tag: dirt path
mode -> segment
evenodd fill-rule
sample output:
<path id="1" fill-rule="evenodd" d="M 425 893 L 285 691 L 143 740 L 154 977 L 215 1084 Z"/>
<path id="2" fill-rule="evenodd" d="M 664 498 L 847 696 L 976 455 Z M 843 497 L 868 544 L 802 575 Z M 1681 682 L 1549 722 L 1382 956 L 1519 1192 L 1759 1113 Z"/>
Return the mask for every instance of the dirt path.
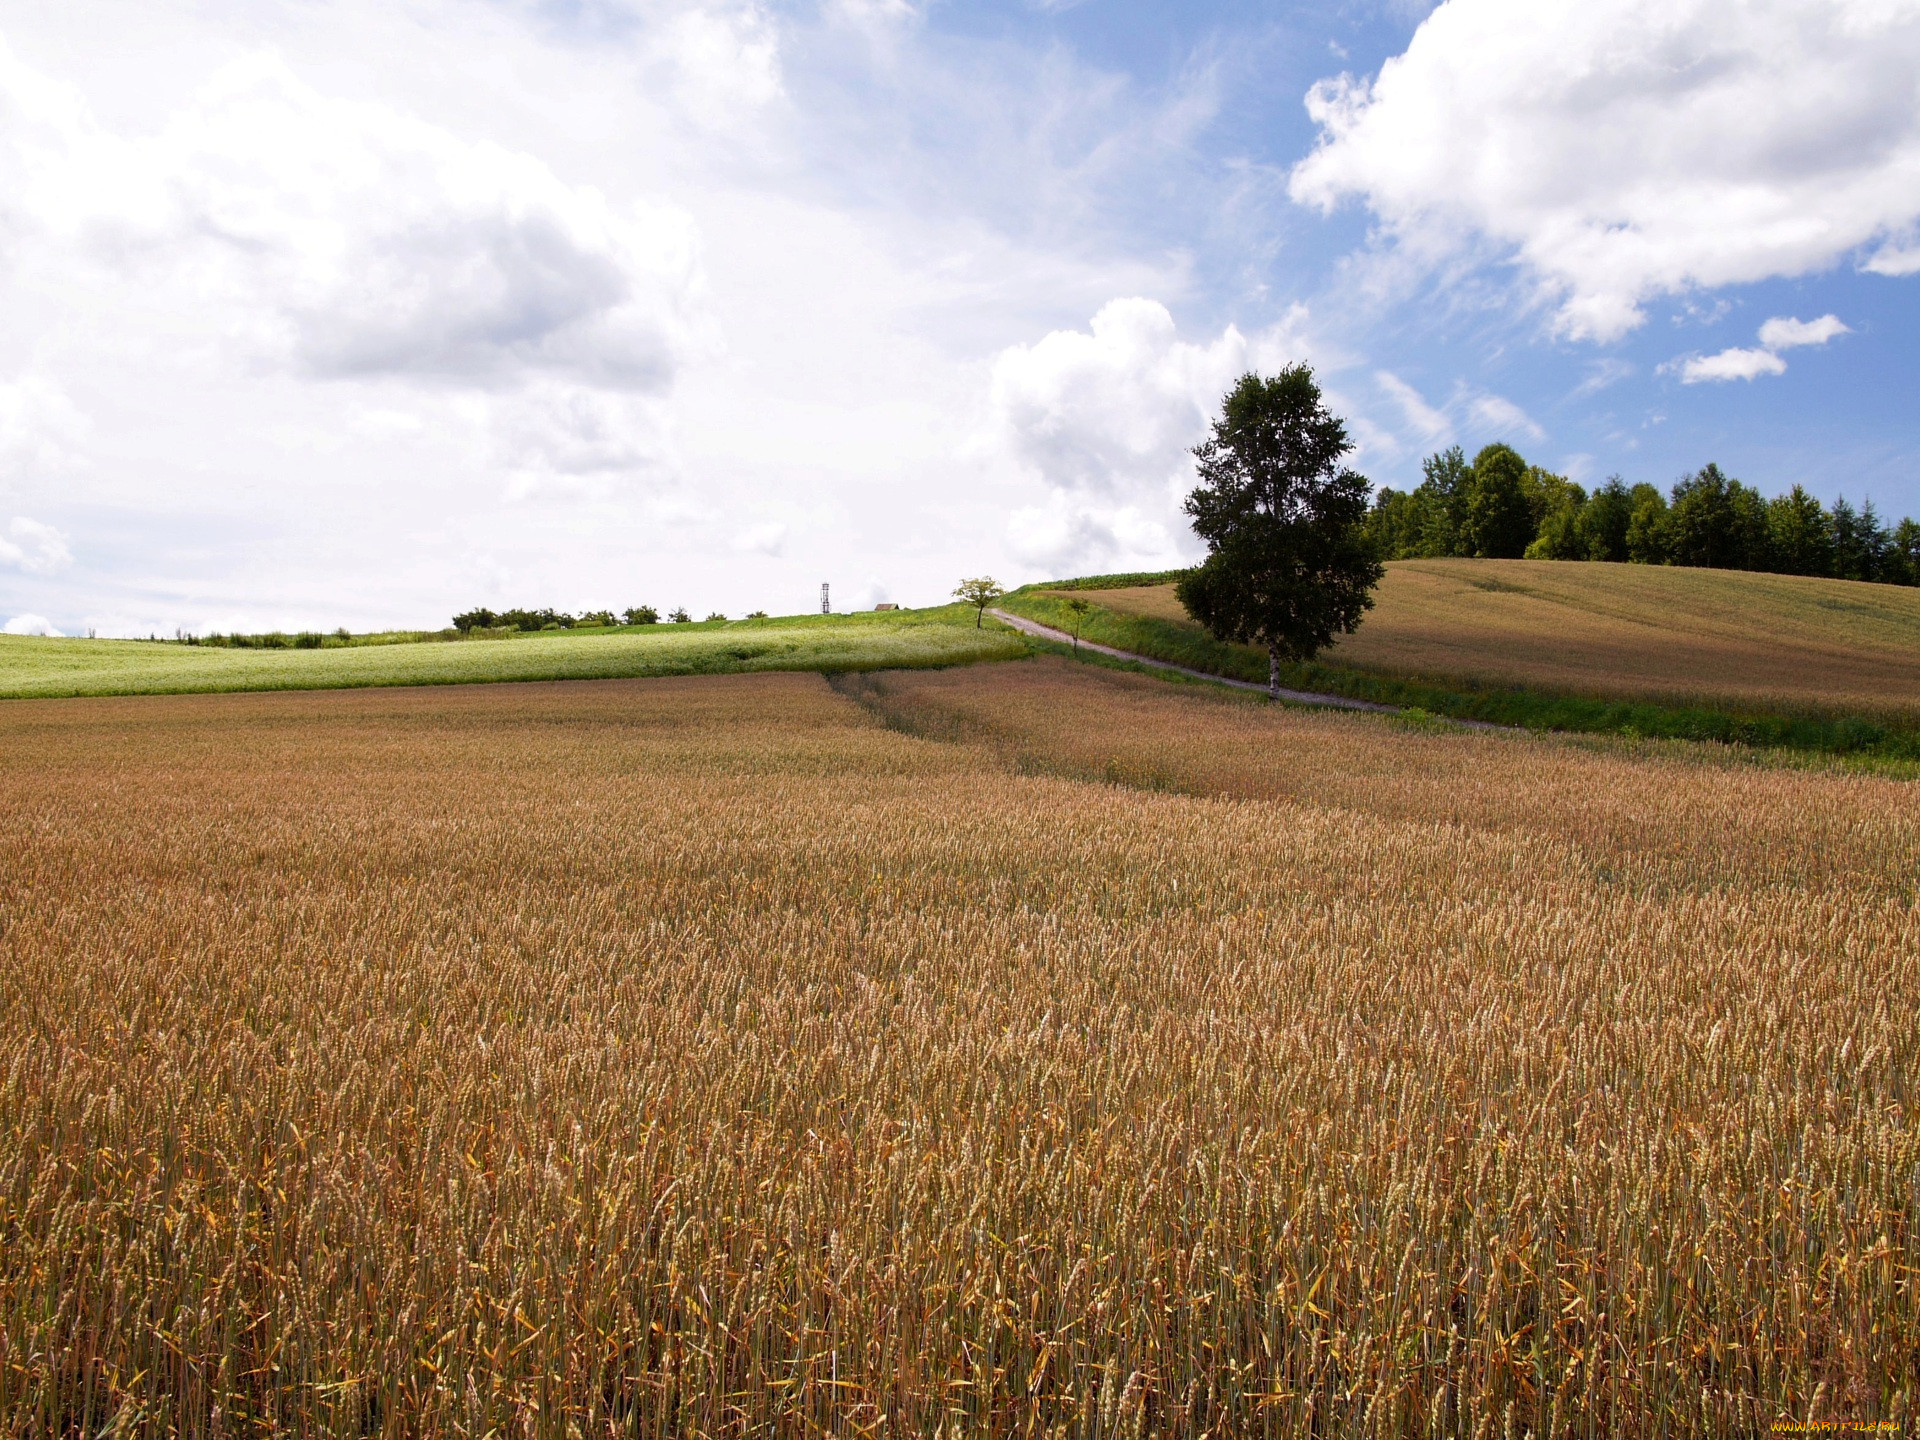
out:
<path id="1" fill-rule="evenodd" d="M 1266 685 L 1229 678 L 1081 639 L 1078 647 L 1108 656 L 1218 684 L 1262 694 L 1270 693 Z M 1327 693 L 1301 691 L 1282 688 L 1277 692 L 1280 699 L 1293 703 L 1383 713 L 1400 713 L 1400 707 L 1353 699 Z M 986 612 L 1025 634 L 1067 644 L 1073 644 L 1073 635 L 996 608 Z"/>

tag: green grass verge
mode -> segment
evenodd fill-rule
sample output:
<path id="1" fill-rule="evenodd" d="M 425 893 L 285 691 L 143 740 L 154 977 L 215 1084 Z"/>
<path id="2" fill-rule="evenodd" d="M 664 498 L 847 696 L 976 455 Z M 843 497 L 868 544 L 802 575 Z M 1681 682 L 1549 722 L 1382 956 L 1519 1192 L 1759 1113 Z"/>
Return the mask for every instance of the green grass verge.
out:
<path id="1" fill-rule="evenodd" d="M 1185 568 L 1158 572 L 1129 572 L 1044 582 L 1023 587 L 1014 594 L 1038 591 L 1079 591 L 1130 588 L 1176 583 L 1190 572 Z"/>
<path id="2" fill-rule="evenodd" d="M 1920 760 L 1920 733 L 1855 716 L 1822 717 L 1735 711 L 1705 706 L 1676 707 L 1510 688 L 1438 684 L 1313 663 L 1282 666 L 1282 686 L 1409 708 L 1435 715 L 1545 731 L 1583 732 L 1720 743 L 1906 761 Z M 1094 604 L 1081 624 L 1081 638 L 1226 677 L 1265 683 L 1268 658 L 1255 648 L 1218 642 L 1196 625 L 1121 614 Z M 1047 592 L 1060 586 L 1024 587 L 999 602 L 1008 611 L 1066 631 L 1072 630 L 1076 616 Z"/>
<path id="3" fill-rule="evenodd" d="M 168 642 L 0 637 L 0 699 L 316 689 L 639 677 L 777 670 L 822 671 L 935 667 L 1017 658 L 1030 652 L 1021 638 L 1003 629 L 974 629 L 972 610 L 949 606 L 923 611 L 631 627 L 585 632 L 541 632 L 500 639 L 419 641 L 300 650 L 219 649 Z"/>

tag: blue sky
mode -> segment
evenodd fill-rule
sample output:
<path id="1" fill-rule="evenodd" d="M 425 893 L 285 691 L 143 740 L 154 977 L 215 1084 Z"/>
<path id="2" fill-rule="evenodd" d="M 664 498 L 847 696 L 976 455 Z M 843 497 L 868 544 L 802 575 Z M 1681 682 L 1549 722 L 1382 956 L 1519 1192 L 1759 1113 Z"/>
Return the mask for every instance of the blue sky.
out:
<path id="1" fill-rule="evenodd" d="M 845 604 L 937 601 L 963 573 L 1007 579 L 1179 563 L 1196 552 L 1178 512 L 1190 448 L 1234 374 L 1310 358 L 1359 442 L 1357 464 L 1379 484 L 1412 484 L 1426 452 L 1502 439 L 1575 478 L 1669 482 L 1711 460 L 1770 493 L 1794 484 L 1920 515 L 1914 397 L 1920 242 L 1920 6 L 1909 0 L 1606 0 L 1558 10 L 1512 0 L 1294 5 L 902 0 L 192 0 L 172 5 L 0 5 L 0 623 L 72 633 L 433 624 L 471 603 L 801 610 L 827 579 Z"/>

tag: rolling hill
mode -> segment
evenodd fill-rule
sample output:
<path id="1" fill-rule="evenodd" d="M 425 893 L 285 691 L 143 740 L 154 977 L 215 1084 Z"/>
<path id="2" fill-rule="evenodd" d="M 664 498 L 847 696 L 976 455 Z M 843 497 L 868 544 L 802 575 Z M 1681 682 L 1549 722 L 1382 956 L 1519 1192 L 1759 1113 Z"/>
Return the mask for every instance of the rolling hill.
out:
<path id="1" fill-rule="evenodd" d="M 1622 729 L 1856 749 L 1860 743 L 1828 744 L 1836 726 L 1852 725 L 1855 742 L 1875 743 L 1881 730 L 1920 731 L 1920 589 L 1733 571 L 1564 562 L 1443 559 L 1394 562 L 1361 629 L 1332 647 L 1313 666 L 1295 667 L 1288 683 L 1459 714 L 1564 729 Z M 1248 647 L 1219 645 L 1185 614 L 1170 582 L 1075 590 L 1097 606 L 1087 637 L 1241 678 L 1264 679 L 1265 658 Z M 1009 601 L 1017 610 L 1057 624 L 1065 617 L 1054 589 L 1036 586 Z M 1656 712 L 1694 716 L 1678 729 L 1663 729 Z M 1759 721 L 1778 722 L 1766 733 L 1749 733 Z"/>

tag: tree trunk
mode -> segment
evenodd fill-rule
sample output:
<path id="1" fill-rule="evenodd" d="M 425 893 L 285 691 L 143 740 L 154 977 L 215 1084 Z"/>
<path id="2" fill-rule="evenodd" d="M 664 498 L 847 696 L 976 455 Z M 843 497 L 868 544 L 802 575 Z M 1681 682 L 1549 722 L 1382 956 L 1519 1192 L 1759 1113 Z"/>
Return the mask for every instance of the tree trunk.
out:
<path id="1" fill-rule="evenodd" d="M 1277 644 L 1269 644 L 1269 651 L 1270 668 L 1269 673 L 1269 691 L 1270 699 L 1277 702 L 1279 698 L 1279 684 L 1280 662 L 1279 648 Z"/>

